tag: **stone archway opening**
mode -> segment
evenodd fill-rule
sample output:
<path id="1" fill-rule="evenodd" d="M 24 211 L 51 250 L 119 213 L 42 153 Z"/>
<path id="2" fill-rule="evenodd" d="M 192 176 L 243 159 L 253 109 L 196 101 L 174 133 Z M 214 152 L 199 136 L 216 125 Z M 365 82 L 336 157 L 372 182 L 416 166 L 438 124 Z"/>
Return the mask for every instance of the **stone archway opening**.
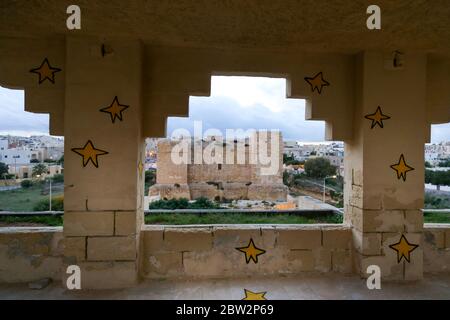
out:
<path id="1" fill-rule="evenodd" d="M 209 220 L 206 215 L 197 216 L 198 212 L 189 212 L 193 219 L 183 221 L 197 222 L 201 224 L 222 223 L 249 223 L 253 217 L 255 223 L 290 223 L 335 222 L 342 221 L 340 209 L 343 205 L 343 142 L 323 142 L 325 127 L 324 121 L 305 121 L 306 104 L 304 99 L 287 98 L 287 81 L 285 77 L 267 77 L 257 74 L 246 76 L 242 74 L 222 74 L 211 76 L 211 95 L 207 97 L 191 96 L 189 100 L 189 117 L 169 117 L 167 123 L 167 139 L 147 139 L 147 175 L 157 176 L 153 186 L 146 185 L 144 207 L 151 210 L 145 214 L 147 223 L 172 224 L 170 210 L 174 208 L 184 209 L 195 208 L 199 211 L 218 209 L 222 211 L 228 209 L 230 217 L 239 210 L 247 211 L 248 218 L 238 217 L 229 220 L 225 212 L 219 212 Z M 274 130 L 280 134 L 280 139 L 276 141 L 279 154 L 271 160 L 277 164 L 277 170 L 265 176 L 259 167 L 250 164 L 249 152 L 252 133 L 259 131 Z M 172 158 L 172 152 L 181 137 L 190 138 L 189 164 L 180 164 Z M 263 151 L 270 148 L 270 132 L 265 142 L 268 146 L 256 146 Z M 224 150 L 212 150 L 210 146 L 219 144 L 219 138 Z M 208 160 L 212 151 L 220 153 L 221 157 Z M 208 201 L 203 207 L 194 203 L 199 199 Z M 243 150 L 242 162 L 234 153 Z M 251 211 L 256 211 L 260 215 L 256 218 Z M 227 156 L 229 152 L 233 157 L 230 162 Z M 304 163 L 310 159 L 306 170 Z M 202 159 L 197 161 L 199 153 Z M 201 143 L 203 147 L 195 148 Z"/>

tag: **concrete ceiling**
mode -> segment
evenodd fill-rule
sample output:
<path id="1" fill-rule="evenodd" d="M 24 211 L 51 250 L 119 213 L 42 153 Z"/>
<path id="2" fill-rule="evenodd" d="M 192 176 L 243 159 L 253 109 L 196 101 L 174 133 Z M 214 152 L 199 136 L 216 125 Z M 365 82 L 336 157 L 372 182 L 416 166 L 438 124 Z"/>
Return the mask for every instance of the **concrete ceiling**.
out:
<path id="1" fill-rule="evenodd" d="M 351 53 L 367 49 L 398 50 L 413 50 L 450 53 L 450 0 L 379 0 L 375 1 L 353 0 L 190 0 L 129 0 L 68 0 L 0 0 L 0 36 L 40 36 L 45 34 L 58 35 L 67 34 L 109 36 L 130 36 L 143 39 L 146 43 L 156 45 L 186 46 L 226 48 L 248 48 L 286 50 L 327 51 Z M 378 4 L 382 10 L 382 31 L 369 31 L 366 27 L 366 7 L 371 4 Z M 82 11 L 82 30 L 70 31 L 66 29 L 66 7 L 71 4 L 78 4 Z"/>

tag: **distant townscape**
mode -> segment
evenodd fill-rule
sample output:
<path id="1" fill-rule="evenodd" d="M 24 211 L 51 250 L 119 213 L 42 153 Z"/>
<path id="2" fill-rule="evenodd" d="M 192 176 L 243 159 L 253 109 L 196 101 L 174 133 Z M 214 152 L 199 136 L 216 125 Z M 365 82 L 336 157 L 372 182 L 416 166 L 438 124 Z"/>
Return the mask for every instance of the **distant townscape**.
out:
<path id="1" fill-rule="evenodd" d="M 5 163 L 8 167 L 8 174 L 18 179 L 24 179 L 32 177 L 33 168 L 40 163 L 46 163 L 47 171 L 43 173 L 43 176 L 51 176 L 62 173 L 62 166 L 61 161 L 64 154 L 64 139 L 56 137 L 44 135 L 40 136 L 23 137 L 17 136 L 0 136 L 0 163 Z"/>

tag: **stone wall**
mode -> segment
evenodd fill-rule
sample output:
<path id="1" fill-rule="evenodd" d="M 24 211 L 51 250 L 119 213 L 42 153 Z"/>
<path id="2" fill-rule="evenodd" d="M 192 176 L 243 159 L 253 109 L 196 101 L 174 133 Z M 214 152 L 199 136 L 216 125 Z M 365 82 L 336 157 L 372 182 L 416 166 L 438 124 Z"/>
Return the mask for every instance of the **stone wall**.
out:
<path id="1" fill-rule="evenodd" d="M 141 274 L 146 278 L 192 277 L 232 277 L 275 274 L 294 274 L 302 272 L 331 272 L 352 273 L 351 230 L 347 227 L 338 225 L 268 226 L 237 226 L 173 227 L 145 226 L 143 232 L 144 243 Z M 236 249 L 248 246 L 251 238 L 256 247 L 266 252 L 258 256 L 257 264 L 252 259 L 246 264 L 246 254 Z"/>
<path id="2" fill-rule="evenodd" d="M 28 228 L 16 227 L 0 228 L 0 283 L 8 283 L 27 282 L 37 280 L 44 278 L 51 278 L 55 280 L 61 279 L 62 275 L 63 253 L 63 236 L 61 227 L 47 227 L 43 228 L 37 227 Z"/>
<path id="3" fill-rule="evenodd" d="M 143 251 L 140 269 L 141 276 L 146 278 L 195 277 L 225 277 L 279 274 L 294 274 L 304 272 L 330 272 L 353 273 L 352 258 L 352 233 L 350 228 L 342 225 L 315 225 L 257 226 L 229 225 L 227 226 L 180 227 L 146 226 L 142 229 Z M 55 281 L 61 280 L 64 275 L 63 251 L 75 248 L 69 237 L 64 240 L 61 227 L 12 227 L 0 229 L 0 283 L 15 283 L 35 281 L 44 278 L 51 278 Z M 423 249 L 424 255 L 424 273 L 450 273 L 450 224 L 425 224 Z M 235 249 L 248 246 L 251 238 L 256 247 L 267 252 L 258 256 L 258 263 L 251 261 L 246 264 L 245 254 Z M 99 269 L 101 279 L 108 275 L 107 271 Z M 106 249 L 101 254 L 108 254 Z M 84 275 L 92 276 L 91 272 Z M 116 272 L 115 276 L 121 275 Z"/>
<path id="4" fill-rule="evenodd" d="M 424 262 L 424 273 L 450 273 L 450 224 L 424 224 L 424 247 L 423 252 Z"/>

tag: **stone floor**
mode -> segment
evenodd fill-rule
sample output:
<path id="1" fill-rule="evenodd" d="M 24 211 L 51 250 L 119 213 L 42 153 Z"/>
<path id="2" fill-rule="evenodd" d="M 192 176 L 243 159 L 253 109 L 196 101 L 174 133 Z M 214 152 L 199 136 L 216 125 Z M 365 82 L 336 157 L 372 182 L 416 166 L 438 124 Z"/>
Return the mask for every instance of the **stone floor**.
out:
<path id="1" fill-rule="evenodd" d="M 424 280 L 417 282 L 402 283 L 390 282 L 382 283 L 381 290 L 368 290 L 366 286 L 365 281 L 354 275 L 349 276 L 337 275 L 309 274 L 304 276 L 288 277 L 278 277 L 213 280 L 157 280 L 145 281 L 133 288 L 117 290 L 100 290 L 96 291 L 88 290 L 75 292 L 66 290 L 58 283 L 53 283 L 45 289 L 37 290 L 30 290 L 26 284 L 0 285 L 0 299 L 144 299 L 195 300 L 199 299 L 238 300 L 244 298 L 244 288 L 254 292 L 261 292 L 266 291 L 267 300 L 276 299 L 446 299 L 450 299 L 450 275 L 443 275 L 435 276 L 427 275 Z"/>

